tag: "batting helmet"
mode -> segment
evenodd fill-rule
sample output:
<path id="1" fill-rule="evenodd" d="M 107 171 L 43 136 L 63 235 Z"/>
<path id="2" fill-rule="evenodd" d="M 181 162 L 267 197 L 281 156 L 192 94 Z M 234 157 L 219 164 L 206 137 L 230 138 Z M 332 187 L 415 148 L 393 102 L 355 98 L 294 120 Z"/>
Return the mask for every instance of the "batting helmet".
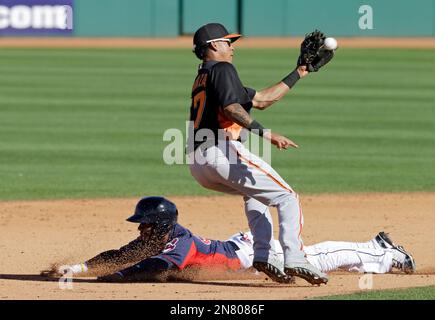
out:
<path id="1" fill-rule="evenodd" d="M 163 197 L 153 196 L 142 198 L 137 204 L 133 215 L 126 220 L 134 223 L 140 223 L 153 224 L 155 225 L 154 230 L 157 234 L 163 235 L 169 232 L 174 226 L 177 222 L 178 215 L 178 211 L 176 205 Z"/>

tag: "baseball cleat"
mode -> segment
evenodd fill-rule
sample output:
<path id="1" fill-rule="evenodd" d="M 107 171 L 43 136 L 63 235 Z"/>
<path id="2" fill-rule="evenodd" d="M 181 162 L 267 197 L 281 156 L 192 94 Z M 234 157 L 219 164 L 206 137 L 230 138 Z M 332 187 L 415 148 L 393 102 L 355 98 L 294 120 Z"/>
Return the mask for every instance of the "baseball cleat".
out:
<path id="1" fill-rule="evenodd" d="M 403 246 L 396 246 L 392 249 L 393 255 L 393 268 L 397 268 L 406 273 L 414 273 L 416 270 L 416 266 L 415 261 L 411 255 L 407 252 L 405 250 Z"/>
<path id="2" fill-rule="evenodd" d="M 394 244 L 394 243 L 387 233 L 381 231 L 375 238 L 376 243 L 380 246 L 385 249 L 390 249 L 393 254 L 393 262 L 392 267 L 400 270 L 406 273 L 414 273 L 416 270 L 416 266 L 414 258 L 405 250 L 403 246 L 398 245 Z"/>
<path id="3" fill-rule="evenodd" d="M 375 238 L 376 243 L 380 246 L 385 249 L 390 249 L 395 247 L 395 246 L 388 234 L 383 231 L 382 231 L 378 233 L 378 234 Z"/>
<path id="4" fill-rule="evenodd" d="M 284 268 L 284 272 L 289 276 L 299 277 L 305 280 L 311 284 L 314 285 L 326 284 L 328 281 L 328 276 L 306 261 L 305 263 L 293 263 Z"/>
<path id="5" fill-rule="evenodd" d="M 272 280 L 279 283 L 288 283 L 292 284 L 295 282 L 293 277 L 287 275 L 279 269 L 271 264 L 267 262 L 264 262 L 257 261 L 253 262 L 253 267 L 257 270 L 264 273 Z"/>

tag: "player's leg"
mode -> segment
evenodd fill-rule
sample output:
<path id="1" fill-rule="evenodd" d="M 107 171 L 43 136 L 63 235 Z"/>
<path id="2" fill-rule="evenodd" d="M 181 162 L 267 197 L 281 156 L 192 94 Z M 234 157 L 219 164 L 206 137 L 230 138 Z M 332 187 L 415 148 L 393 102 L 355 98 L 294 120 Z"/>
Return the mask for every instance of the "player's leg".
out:
<path id="1" fill-rule="evenodd" d="M 282 255 L 278 257 L 275 248 L 275 242 L 273 238 L 273 229 L 272 218 L 268 207 L 257 200 L 256 199 L 245 196 L 245 210 L 253 236 L 253 266 L 259 271 L 263 272 L 269 276 L 272 280 L 283 283 L 292 283 L 293 279 L 289 278 L 284 272 L 284 265 Z"/>
<path id="2" fill-rule="evenodd" d="M 344 269 L 350 271 L 381 273 L 389 272 L 391 270 L 393 255 L 389 249 L 384 250 L 373 244 L 372 241 L 358 243 L 354 242 L 327 241 L 309 246 L 304 246 L 304 252 L 306 253 L 308 261 L 323 272 L 327 272 L 339 269 Z M 278 257 L 283 257 L 283 251 L 278 240 L 274 240 L 275 244 L 275 251 Z"/>
<path id="3" fill-rule="evenodd" d="M 309 246 L 304 246 L 304 250 L 310 263 L 323 272 L 328 272 L 340 269 L 344 269 L 348 271 L 352 271 L 382 273 L 388 272 L 391 270 L 393 255 L 390 250 L 379 249 L 373 246 L 370 242 L 363 243 L 327 241 Z M 253 257 L 252 236 L 248 232 L 242 235 L 238 234 L 229 239 L 237 243 L 244 254 L 245 268 L 252 266 Z M 283 265 L 284 261 L 282 248 L 278 240 L 274 240 L 275 244 L 275 252 L 278 259 L 281 259 Z"/>
<path id="4" fill-rule="evenodd" d="M 229 161 L 221 150 L 215 146 L 211 146 L 207 151 L 202 151 L 200 147 L 195 151 L 194 156 L 195 161 L 189 165 L 189 167 L 191 174 L 197 181 L 200 185 L 208 189 L 229 194 L 237 194 L 242 195 L 239 191 L 229 186 L 222 182 L 222 175 L 228 175 L 229 169 Z"/>
<path id="5" fill-rule="evenodd" d="M 312 278 L 326 279 L 326 275 L 322 274 L 308 263 L 302 250 L 301 230 L 303 222 L 302 212 L 300 208 L 298 197 L 288 185 L 266 162 L 252 154 L 241 143 L 234 141 L 227 141 L 210 148 L 206 152 L 202 152 L 201 164 L 191 165 L 192 175 L 204 177 L 203 183 L 197 179 L 204 187 L 229 193 L 239 193 L 249 198 L 253 198 L 265 206 L 277 206 L 280 225 L 280 238 L 284 253 L 286 267 L 296 271 L 309 282 Z M 261 243 L 270 243 L 272 239 L 270 233 L 266 232 L 261 235 Z M 268 219 L 269 224 L 274 225 L 270 216 L 262 215 L 261 219 Z M 276 266 L 272 266 L 272 273 L 276 273 Z M 271 277 L 269 270 L 263 270 Z M 265 255 L 261 251 L 258 256 Z M 270 266 L 273 262 L 266 261 Z"/>
<path id="6" fill-rule="evenodd" d="M 256 182 L 253 179 L 252 174 L 245 170 L 247 165 L 242 165 L 236 153 L 233 149 L 229 149 L 229 144 L 225 143 L 219 147 L 213 146 L 206 151 L 197 149 L 195 156 L 195 162 L 190 167 L 192 175 L 203 187 L 213 190 L 233 194 L 244 195 L 245 207 L 245 213 L 247 217 L 250 228 L 254 234 L 255 242 L 252 246 L 252 250 L 255 246 L 255 260 L 270 263 L 272 269 L 283 269 L 274 265 L 273 230 L 273 221 L 268 206 L 246 195 L 242 192 L 240 187 L 235 187 L 234 184 L 241 185 L 245 184 L 249 179 L 251 184 Z M 269 273 L 265 270 L 269 277 L 276 281 L 281 281 L 280 277 L 285 277 L 283 271 L 279 272 Z M 247 175 L 240 174 L 234 175 L 235 170 Z M 236 164 L 237 168 L 234 168 Z"/>
<path id="7" fill-rule="evenodd" d="M 267 206 L 273 206 L 277 207 L 280 226 L 280 235 L 279 239 L 284 253 L 284 257 L 285 265 L 284 269 L 290 276 L 299 276 L 313 284 L 327 283 L 327 276 L 318 270 L 306 260 L 301 237 L 303 222 L 303 216 L 299 201 L 298 196 L 270 165 L 260 158 L 252 154 L 240 142 L 230 141 L 230 149 L 237 155 L 237 163 L 230 166 L 229 179 L 225 179 L 226 183 L 232 186 L 247 196 L 251 197 Z M 266 240 L 270 242 L 271 238 Z"/>
<path id="8" fill-rule="evenodd" d="M 233 150 L 230 156 L 227 143 L 219 148 L 214 146 L 203 152 L 198 148 L 195 156 L 197 161 L 190 166 L 191 173 L 202 186 L 212 190 L 233 194 L 238 194 L 243 195 L 243 193 L 230 182 L 227 181 L 234 178 L 240 184 L 245 183 L 248 177 L 239 176 L 234 177 L 232 163 L 238 162 L 236 154 Z M 254 235 L 255 241 L 255 251 L 258 259 L 267 261 L 268 256 L 273 244 L 272 240 L 273 236 L 273 222 L 268 207 L 255 199 L 244 195 L 245 207 L 245 212 L 248 219 L 248 223 Z"/>
<path id="9" fill-rule="evenodd" d="M 245 203 L 245 212 L 249 222 L 250 227 L 255 235 L 255 241 L 254 245 L 255 249 L 256 268 L 265 273 L 275 281 L 282 282 L 287 282 L 288 277 L 284 274 L 282 266 L 277 264 L 274 253 L 273 246 L 273 221 L 268 208 L 268 197 L 263 194 L 265 190 L 269 189 L 267 185 L 261 181 L 264 177 L 256 177 L 250 170 L 248 166 L 239 159 L 236 148 L 231 148 L 229 141 L 221 144 L 218 147 L 214 146 L 204 151 L 197 149 L 195 157 L 195 163 L 190 166 L 191 172 L 200 184 L 206 188 L 227 193 L 244 195 Z M 256 196 L 262 196 L 265 203 L 258 200 Z"/>
<path id="10" fill-rule="evenodd" d="M 230 174 L 230 179 L 228 179 L 232 186 L 247 196 L 251 197 L 266 206 L 274 206 L 277 208 L 280 227 L 279 233 L 281 245 L 284 251 L 284 255 L 286 262 L 305 262 L 301 234 L 303 223 L 303 216 L 299 201 L 298 196 L 271 166 L 262 159 L 249 152 L 242 144 L 233 142 L 232 146 L 237 155 L 238 160 L 237 165 L 233 165 Z M 248 177 L 243 183 L 239 183 L 241 176 Z M 269 243 L 273 239 L 268 239 Z"/>
<path id="11" fill-rule="evenodd" d="M 271 223 L 272 219 L 268 206 L 267 206 L 253 198 L 245 196 L 244 198 L 245 204 L 245 212 L 248 219 L 248 224 L 253 236 L 253 248 L 255 253 L 253 259 L 256 261 L 267 261 L 270 253 L 275 251 L 275 243 L 273 239 L 273 224 Z"/>
<path id="12" fill-rule="evenodd" d="M 391 271 L 393 256 L 390 250 L 385 250 L 380 248 L 371 241 L 359 243 L 353 242 L 328 241 L 308 246 L 303 246 L 309 262 L 323 272 L 328 272 L 340 269 L 344 269 L 348 271 L 353 271 L 377 273 L 383 273 Z M 283 257 L 283 251 L 279 241 L 275 239 L 275 250 L 278 257 Z"/>
<path id="13" fill-rule="evenodd" d="M 391 271 L 393 259 L 393 252 L 381 248 L 377 248 L 370 242 L 360 243 L 356 242 L 330 241 L 326 241 L 309 246 L 305 246 L 304 250 L 307 256 L 309 262 L 324 272 L 327 272 L 339 269 L 344 269 L 348 271 L 354 271 L 376 273 L 385 273 Z"/>

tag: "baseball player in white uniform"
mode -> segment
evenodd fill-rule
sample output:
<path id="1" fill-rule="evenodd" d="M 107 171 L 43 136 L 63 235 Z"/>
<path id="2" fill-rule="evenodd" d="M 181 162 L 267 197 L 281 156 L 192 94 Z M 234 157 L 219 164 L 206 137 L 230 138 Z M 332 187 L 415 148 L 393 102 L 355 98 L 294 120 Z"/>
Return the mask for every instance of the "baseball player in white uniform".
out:
<path id="1" fill-rule="evenodd" d="M 260 91 L 244 87 L 232 62 L 234 51 L 232 45 L 241 35 L 228 33 L 224 26 L 213 22 L 203 26 L 197 30 L 194 36 L 194 51 L 197 57 L 202 60 L 192 88 L 192 102 L 190 112 L 190 119 L 193 124 L 193 136 L 189 136 L 188 153 L 190 157 L 190 170 L 193 177 L 205 188 L 230 194 L 237 194 L 243 196 L 245 203 L 245 211 L 254 240 L 254 250 L 253 265 L 256 269 L 265 273 L 273 280 L 278 281 L 287 276 L 295 276 L 303 278 L 312 284 L 328 283 L 327 275 L 311 264 L 305 256 L 301 235 L 303 224 L 303 217 L 298 195 L 267 162 L 251 153 L 241 142 L 240 131 L 244 128 L 264 138 L 280 149 L 298 146 L 293 141 L 276 133 L 267 130 L 249 115 L 252 107 L 263 110 L 282 98 L 299 79 L 305 76 L 311 71 L 316 71 L 333 57 L 332 50 L 317 61 L 314 68 L 300 57 L 296 69 L 275 85 Z M 270 205 L 277 208 L 279 220 L 279 240 L 284 256 L 284 268 L 278 268 L 279 261 L 275 261 L 276 243 L 273 239 L 273 223 L 269 209 Z M 315 37 L 324 36 L 318 32 Z"/>

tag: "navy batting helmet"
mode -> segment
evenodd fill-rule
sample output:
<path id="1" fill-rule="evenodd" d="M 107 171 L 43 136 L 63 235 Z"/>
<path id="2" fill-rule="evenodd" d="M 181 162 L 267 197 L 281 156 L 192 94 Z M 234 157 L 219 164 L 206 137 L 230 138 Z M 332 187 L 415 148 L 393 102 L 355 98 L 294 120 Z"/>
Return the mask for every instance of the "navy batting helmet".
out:
<path id="1" fill-rule="evenodd" d="M 155 224 L 155 232 L 161 235 L 168 233 L 174 226 L 177 222 L 178 215 L 178 211 L 176 205 L 163 197 L 155 196 L 151 196 L 142 198 L 137 204 L 133 215 L 126 220 L 134 223 L 138 223 Z"/>

